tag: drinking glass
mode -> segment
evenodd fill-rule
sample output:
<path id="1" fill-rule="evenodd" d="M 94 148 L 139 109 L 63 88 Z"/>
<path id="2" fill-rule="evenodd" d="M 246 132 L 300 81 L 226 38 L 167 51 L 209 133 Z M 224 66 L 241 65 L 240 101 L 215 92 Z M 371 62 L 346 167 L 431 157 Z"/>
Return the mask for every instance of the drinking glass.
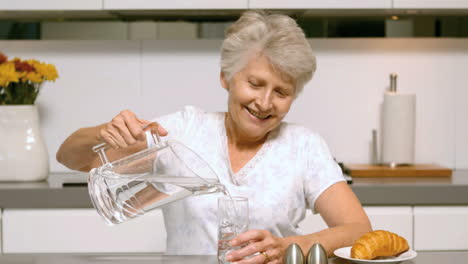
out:
<path id="1" fill-rule="evenodd" d="M 249 223 L 249 212 L 248 199 L 245 197 L 233 197 L 226 196 L 218 198 L 218 253 L 217 251 L 218 259 L 218 264 L 224 264 L 231 263 L 225 260 L 225 255 L 232 251 L 241 248 L 239 247 L 232 247 L 229 245 L 229 241 L 245 231 L 247 231 Z"/>

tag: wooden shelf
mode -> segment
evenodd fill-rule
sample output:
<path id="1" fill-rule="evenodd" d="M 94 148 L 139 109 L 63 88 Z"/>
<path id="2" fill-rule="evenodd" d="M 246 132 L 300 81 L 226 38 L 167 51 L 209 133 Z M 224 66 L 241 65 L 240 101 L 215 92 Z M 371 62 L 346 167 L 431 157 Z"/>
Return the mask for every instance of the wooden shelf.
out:
<path id="1" fill-rule="evenodd" d="M 453 174 L 451 169 L 434 164 L 418 164 L 406 166 L 402 166 L 392 167 L 380 165 L 358 164 L 344 164 L 345 173 L 353 177 L 449 177 Z"/>

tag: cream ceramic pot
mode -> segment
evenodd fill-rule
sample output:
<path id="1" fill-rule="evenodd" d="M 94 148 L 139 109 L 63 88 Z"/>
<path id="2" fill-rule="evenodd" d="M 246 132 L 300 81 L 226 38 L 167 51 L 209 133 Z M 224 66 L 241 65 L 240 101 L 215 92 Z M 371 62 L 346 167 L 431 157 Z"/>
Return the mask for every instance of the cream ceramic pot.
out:
<path id="1" fill-rule="evenodd" d="M 42 137 L 39 126 L 39 117 L 36 105 L 1 105 L 0 111 L 0 181 L 38 181 L 46 179 L 49 173 L 49 162 L 47 149 Z"/>

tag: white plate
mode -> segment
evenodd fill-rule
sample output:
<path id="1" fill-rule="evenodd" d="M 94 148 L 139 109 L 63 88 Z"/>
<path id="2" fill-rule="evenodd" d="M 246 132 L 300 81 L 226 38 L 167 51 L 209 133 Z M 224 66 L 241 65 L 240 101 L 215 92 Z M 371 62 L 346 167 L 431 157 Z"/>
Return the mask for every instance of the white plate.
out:
<path id="1" fill-rule="evenodd" d="M 341 258 L 346 259 L 358 264 L 380 263 L 391 264 L 396 264 L 406 260 L 409 260 L 414 258 L 417 256 L 417 252 L 413 250 L 409 249 L 408 251 L 404 252 L 397 256 L 389 257 L 380 257 L 376 259 L 370 260 L 366 260 L 351 258 L 351 247 L 345 247 L 334 250 L 334 253 L 336 256 Z"/>

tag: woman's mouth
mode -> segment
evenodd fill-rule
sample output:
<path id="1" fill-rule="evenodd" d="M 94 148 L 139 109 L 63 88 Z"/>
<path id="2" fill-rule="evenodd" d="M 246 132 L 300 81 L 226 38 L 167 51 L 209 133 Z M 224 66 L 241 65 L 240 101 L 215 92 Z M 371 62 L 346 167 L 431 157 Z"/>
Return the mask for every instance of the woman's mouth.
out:
<path id="1" fill-rule="evenodd" d="M 259 119 L 264 120 L 265 120 L 271 117 L 271 115 L 267 115 L 261 114 L 248 108 L 249 107 L 245 107 L 248 112 L 253 116 Z"/>

